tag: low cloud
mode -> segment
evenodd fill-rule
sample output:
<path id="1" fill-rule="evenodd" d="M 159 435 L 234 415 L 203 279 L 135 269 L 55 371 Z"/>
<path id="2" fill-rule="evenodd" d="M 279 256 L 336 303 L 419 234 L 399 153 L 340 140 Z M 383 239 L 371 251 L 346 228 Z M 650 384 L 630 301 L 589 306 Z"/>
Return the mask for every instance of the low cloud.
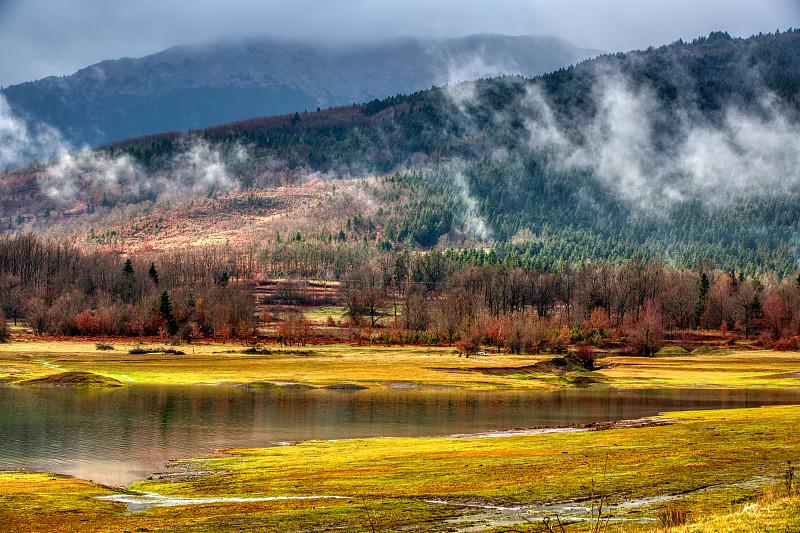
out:
<path id="1" fill-rule="evenodd" d="M 667 43 L 680 38 L 689 39 L 721 29 L 742 37 L 798 24 L 800 9 L 796 0 L 681 0 L 611 0 L 590 2 L 526 0 L 475 1 L 387 0 L 375 3 L 304 0 L 300 2 L 243 0 L 216 1 L 212 0 L 131 0 L 124 2 L 73 0 L 1 0 L 0 5 L 0 49 L 15 51 L 6 55 L 0 66 L 0 86 L 53 75 L 63 75 L 104 59 L 143 56 L 175 45 L 229 38 L 267 35 L 278 38 L 331 40 L 349 43 L 403 35 L 449 37 L 480 33 L 557 35 L 579 45 L 611 51 L 622 51 Z"/>
<path id="2" fill-rule="evenodd" d="M 780 192 L 800 185 L 800 126 L 786 120 L 786 111 L 774 96 L 767 95 L 762 100 L 759 114 L 748 113 L 736 108 L 727 109 L 723 126 L 694 128 L 689 130 L 678 161 L 681 170 L 695 190 L 700 190 L 713 197 L 725 197 L 733 193 L 760 189 Z"/>
<path id="3" fill-rule="evenodd" d="M 35 159 L 42 160 L 50 160 L 65 155 L 74 151 L 74 147 L 64 139 L 60 131 L 54 127 L 44 123 L 28 124 L 25 120 L 14 113 L 3 95 L 0 93 L 0 170 L 11 168 Z"/>
<path id="4" fill-rule="evenodd" d="M 200 194 L 218 190 L 228 190 L 236 187 L 238 183 L 228 170 L 229 164 L 239 163 L 247 159 L 246 151 L 240 146 L 236 146 L 226 159 L 220 151 L 210 146 L 207 142 L 200 140 L 194 140 L 187 149 L 179 153 L 168 166 L 170 169 L 167 174 L 164 184 L 170 194 Z"/>
<path id="5" fill-rule="evenodd" d="M 464 212 L 462 214 L 466 228 L 470 234 L 475 236 L 482 240 L 488 240 L 492 235 L 492 233 L 481 216 L 477 200 L 471 195 L 467 181 L 461 171 L 456 171 L 453 177 L 453 183 L 459 191 L 461 200 L 464 206 Z"/>
<path id="6" fill-rule="evenodd" d="M 202 139 L 191 139 L 156 173 L 151 174 L 133 158 L 127 154 L 111 156 L 107 152 L 84 149 L 80 151 L 64 139 L 59 130 L 45 123 L 29 123 L 14 112 L 0 93 L 0 170 L 11 168 L 32 160 L 49 161 L 43 171 L 38 174 L 38 186 L 43 195 L 62 205 L 77 201 L 86 201 L 89 196 L 102 194 L 110 199 L 125 196 L 130 200 L 153 194 L 185 195 L 210 193 L 215 190 L 223 191 L 239 186 L 236 177 L 231 174 L 230 167 L 243 164 L 250 157 L 244 147 L 236 145 L 222 152 Z"/>
<path id="7" fill-rule="evenodd" d="M 596 86 L 594 92 L 599 96 L 597 113 L 584 132 L 584 141 L 579 145 L 564 144 L 565 134 L 556 130 L 557 140 L 561 141 L 557 164 L 569 169 L 578 169 L 590 172 L 595 178 L 616 189 L 621 196 L 644 207 L 651 207 L 676 193 L 669 184 L 668 174 L 675 168 L 668 163 L 653 139 L 653 118 L 659 114 L 658 103 L 647 88 L 634 90 L 624 76 L 603 77 Z M 552 133 L 552 126 L 547 124 L 547 131 Z M 542 135 L 535 131 L 534 137 Z"/>
<path id="8" fill-rule="evenodd" d="M 103 153 L 96 153 L 88 151 L 84 151 L 74 154 L 64 155 L 49 165 L 39 178 L 39 186 L 41 191 L 52 200 L 63 202 L 70 202 L 76 200 L 83 190 L 88 187 L 100 190 L 105 193 L 118 193 L 121 186 L 129 187 L 144 181 L 144 173 L 138 164 L 128 156 L 111 157 Z"/>
<path id="9" fill-rule="evenodd" d="M 455 84 L 459 82 L 499 76 L 509 73 L 519 72 L 519 68 L 517 66 L 502 62 L 498 62 L 497 58 L 489 58 L 483 49 L 478 55 L 474 55 L 458 60 L 453 60 L 448 63 L 446 78 L 447 84 Z"/>
<path id="10" fill-rule="evenodd" d="M 529 147 L 559 169 L 585 171 L 635 206 L 646 209 L 670 207 L 677 202 L 698 199 L 705 202 L 723 201 L 748 192 L 780 192 L 800 185 L 800 126 L 787 119 L 790 113 L 783 103 L 765 90 L 763 98 L 746 110 L 731 103 L 721 114 L 721 120 L 713 122 L 705 117 L 696 106 L 684 104 L 679 112 L 668 114 L 649 87 L 635 87 L 625 75 L 618 73 L 598 76 L 591 92 L 596 96 L 597 113 L 576 135 L 557 123 L 553 109 L 536 84 L 528 88 L 525 100 L 527 117 L 525 124 Z M 669 136 L 658 130 L 665 124 L 670 124 Z"/>
<path id="11" fill-rule="evenodd" d="M 170 198 L 178 198 L 201 194 L 210 194 L 215 191 L 224 191 L 238 187 L 238 181 L 229 168 L 247 161 L 248 155 L 246 150 L 238 145 L 224 154 L 201 139 L 193 139 L 163 165 L 163 169 L 150 173 L 132 157 L 126 154 L 112 156 L 105 152 L 84 151 L 63 156 L 51 163 L 38 177 L 38 185 L 41 192 L 51 200 L 64 206 L 78 201 L 95 203 L 103 197 L 112 204 L 120 201 L 130 203 L 166 195 Z"/>

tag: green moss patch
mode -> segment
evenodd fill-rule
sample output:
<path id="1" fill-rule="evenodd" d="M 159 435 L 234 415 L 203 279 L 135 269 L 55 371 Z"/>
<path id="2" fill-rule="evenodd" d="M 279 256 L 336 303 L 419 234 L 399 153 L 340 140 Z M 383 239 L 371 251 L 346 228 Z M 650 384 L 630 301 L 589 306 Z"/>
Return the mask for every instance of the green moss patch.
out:
<path id="1" fill-rule="evenodd" d="M 664 347 L 655 354 L 656 357 L 677 357 L 688 356 L 692 353 L 679 346 Z"/>
<path id="2" fill-rule="evenodd" d="M 123 385 L 122 382 L 112 378 L 88 372 L 64 372 L 30 380 L 19 383 L 25 385 L 43 387 L 119 387 Z"/>

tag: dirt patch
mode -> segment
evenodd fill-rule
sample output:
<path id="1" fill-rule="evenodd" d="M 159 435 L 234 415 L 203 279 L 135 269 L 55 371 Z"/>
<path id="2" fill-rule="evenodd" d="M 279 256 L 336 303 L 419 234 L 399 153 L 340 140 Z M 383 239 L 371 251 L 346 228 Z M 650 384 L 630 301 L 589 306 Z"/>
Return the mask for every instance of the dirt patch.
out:
<path id="1" fill-rule="evenodd" d="M 333 390 L 364 390 L 370 388 L 365 386 L 357 384 L 347 383 L 340 383 L 336 384 L 329 385 L 322 387 L 322 389 Z"/>
<path id="2" fill-rule="evenodd" d="M 64 372 L 40 378 L 33 379 L 21 382 L 21 384 L 34 386 L 57 387 L 117 387 L 122 386 L 121 382 L 115 379 L 88 372 Z"/>
<path id="3" fill-rule="evenodd" d="M 614 421 L 594 422 L 583 424 L 573 424 L 553 426 L 540 426 L 525 428 L 511 428 L 507 430 L 493 431 L 483 433 L 469 434 L 459 434 L 451 435 L 447 438 L 476 438 L 499 437 L 529 435 L 586 431 L 600 431 L 616 429 L 625 429 L 655 427 L 669 425 L 681 419 L 653 418 L 640 418 L 636 419 Z"/>
<path id="4" fill-rule="evenodd" d="M 665 418 L 638 418 L 640 419 L 621 420 L 617 421 L 590 423 L 583 426 L 592 431 L 596 431 L 616 429 L 626 429 L 637 428 L 656 427 L 670 425 L 680 420 L 676 418 L 671 419 Z"/>
<path id="5" fill-rule="evenodd" d="M 239 385 L 236 386 L 245 390 L 258 391 L 281 390 L 306 390 L 315 389 L 312 385 L 300 383 L 279 383 L 267 381 L 255 381 Z"/>
<path id="6" fill-rule="evenodd" d="M 583 387 L 598 383 L 599 381 L 589 376 L 579 375 L 580 376 L 575 376 L 573 380 L 573 384 L 580 387 Z"/>

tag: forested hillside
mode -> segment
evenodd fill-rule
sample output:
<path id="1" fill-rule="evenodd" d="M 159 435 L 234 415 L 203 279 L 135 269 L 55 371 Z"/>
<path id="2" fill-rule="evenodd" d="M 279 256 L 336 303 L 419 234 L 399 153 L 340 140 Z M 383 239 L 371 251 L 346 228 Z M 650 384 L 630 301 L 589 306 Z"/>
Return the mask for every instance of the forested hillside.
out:
<path id="1" fill-rule="evenodd" d="M 259 239 L 274 239 L 282 230 L 302 239 L 356 238 L 385 249 L 492 246 L 500 258 L 512 253 L 521 263 L 545 269 L 595 258 L 621 262 L 637 252 L 680 266 L 691 266 L 706 258 L 728 271 L 793 273 L 800 250 L 800 124 L 800 31 L 792 31 L 734 40 L 724 33 L 644 51 L 608 55 L 536 78 L 507 77 L 452 85 L 353 106 L 250 120 L 197 131 L 146 136 L 110 145 L 98 151 L 3 173 L 3 225 L 10 230 L 59 228 L 70 238 L 86 239 L 114 229 L 115 235 L 125 231 L 125 220 L 141 220 L 141 213 L 157 214 L 166 197 L 196 215 L 199 196 L 223 210 L 247 202 L 254 215 L 267 213 L 281 201 L 280 186 L 325 182 L 330 190 L 317 199 L 319 205 L 332 206 L 310 231 L 285 225 L 260 232 Z M 91 235 L 74 221 L 91 214 Z M 361 185 L 335 187 L 370 177 Z"/>

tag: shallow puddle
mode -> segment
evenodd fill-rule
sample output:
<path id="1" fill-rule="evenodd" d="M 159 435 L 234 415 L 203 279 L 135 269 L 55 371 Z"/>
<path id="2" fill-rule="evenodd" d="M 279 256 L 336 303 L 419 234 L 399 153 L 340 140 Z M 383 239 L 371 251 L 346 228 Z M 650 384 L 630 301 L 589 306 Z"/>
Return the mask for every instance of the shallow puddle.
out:
<path id="1" fill-rule="evenodd" d="M 349 499 L 342 496 L 298 496 L 292 497 L 288 496 L 276 497 L 191 497 L 167 496 L 150 492 L 138 494 L 116 494 L 96 497 L 97 499 L 122 503 L 126 504 L 127 510 L 131 512 L 144 511 L 152 507 L 160 507 L 183 506 L 223 503 L 257 502 L 262 501 L 291 500 L 330 499 Z"/>

